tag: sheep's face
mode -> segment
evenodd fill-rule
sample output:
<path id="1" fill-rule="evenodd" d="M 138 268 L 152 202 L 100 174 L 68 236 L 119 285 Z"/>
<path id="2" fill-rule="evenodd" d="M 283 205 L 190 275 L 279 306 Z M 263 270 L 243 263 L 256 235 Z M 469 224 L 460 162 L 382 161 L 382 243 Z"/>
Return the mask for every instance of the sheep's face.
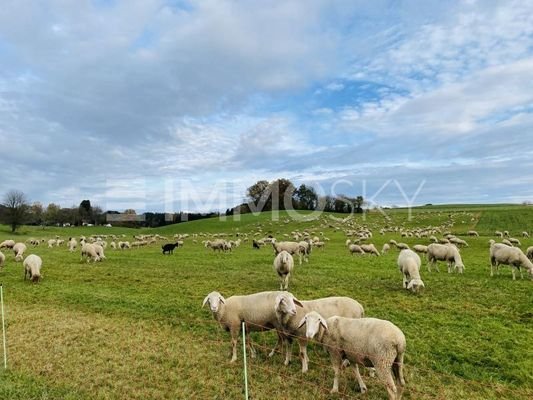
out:
<path id="1" fill-rule="evenodd" d="M 209 305 L 210 309 L 213 313 L 217 313 L 221 306 L 221 304 L 225 304 L 225 300 L 221 294 L 217 292 L 211 292 L 204 300 L 202 306 L 203 307 L 207 302 Z"/>
<path id="2" fill-rule="evenodd" d="M 296 306 L 303 307 L 302 303 L 289 293 L 284 293 L 277 296 L 275 303 L 275 310 L 282 314 L 286 314 L 292 316 L 296 315 Z"/>
<path id="3" fill-rule="evenodd" d="M 304 325 L 306 326 L 306 337 L 309 339 L 313 339 L 319 332 L 321 325 L 324 329 L 328 329 L 326 321 L 322 317 L 321 315 L 315 312 L 311 312 L 306 314 L 303 319 L 299 322 L 298 329 Z"/>
<path id="4" fill-rule="evenodd" d="M 422 292 L 425 287 L 425 286 L 422 280 L 416 279 L 410 281 L 407 287 L 407 289 L 413 292 L 413 293 L 417 293 Z"/>

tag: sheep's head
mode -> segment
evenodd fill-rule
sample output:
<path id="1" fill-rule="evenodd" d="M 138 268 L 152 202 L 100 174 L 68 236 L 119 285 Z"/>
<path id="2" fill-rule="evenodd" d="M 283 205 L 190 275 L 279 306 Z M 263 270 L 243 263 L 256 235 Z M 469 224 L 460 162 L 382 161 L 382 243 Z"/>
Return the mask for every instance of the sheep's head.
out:
<path id="1" fill-rule="evenodd" d="M 310 311 L 312 312 L 307 313 L 299 323 L 298 328 L 303 327 L 301 326 L 306 325 L 306 338 L 310 339 L 314 338 L 319 332 L 321 325 L 326 331 L 328 328 L 327 323 L 323 317 L 315 311 Z"/>
<path id="2" fill-rule="evenodd" d="M 420 279 L 414 279 L 410 281 L 407 287 L 407 289 L 413 292 L 414 293 L 418 293 L 422 291 L 425 287 L 425 286 L 422 280 Z"/>
<path id="3" fill-rule="evenodd" d="M 214 291 L 210 293 L 209 293 L 204 300 L 202 306 L 203 307 L 208 303 L 210 308 L 213 313 L 217 313 L 220 307 L 220 304 L 225 304 L 225 300 L 224 297 L 218 292 Z"/>
<path id="4" fill-rule="evenodd" d="M 287 292 L 285 293 L 281 293 L 276 297 L 275 304 L 275 311 L 281 314 L 287 314 L 292 316 L 296 315 L 296 306 L 303 307 L 302 303 L 297 299 L 291 293 Z"/>

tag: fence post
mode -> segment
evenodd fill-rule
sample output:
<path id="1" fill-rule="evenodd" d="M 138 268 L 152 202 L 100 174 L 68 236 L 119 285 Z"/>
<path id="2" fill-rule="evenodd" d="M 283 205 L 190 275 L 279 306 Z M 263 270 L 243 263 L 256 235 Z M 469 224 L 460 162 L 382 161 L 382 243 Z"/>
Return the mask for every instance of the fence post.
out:
<path id="1" fill-rule="evenodd" d="M 243 350 L 244 370 L 244 375 L 245 395 L 245 400 L 248 400 L 248 387 L 247 368 L 247 364 L 246 343 L 246 332 L 245 323 L 243 320 L 242 324 L 243 342 Z"/>
<path id="2" fill-rule="evenodd" d="M 3 345 L 3 351 L 4 365 L 4 369 L 7 369 L 7 358 L 6 337 L 5 324 L 4 313 L 3 292 L 3 285 L 4 284 L 0 283 L 0 294 L 1 314 L 2 325 Z"/>

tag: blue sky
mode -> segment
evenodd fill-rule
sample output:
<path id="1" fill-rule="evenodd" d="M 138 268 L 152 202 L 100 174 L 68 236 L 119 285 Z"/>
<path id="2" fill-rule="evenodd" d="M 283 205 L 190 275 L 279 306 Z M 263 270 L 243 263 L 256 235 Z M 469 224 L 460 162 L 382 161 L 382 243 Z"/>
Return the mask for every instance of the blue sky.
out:
<path id="1" fill-rule="evenodd" d="M 193 1 L 132 0 L 128 1 L 18 1 L 6 1 L 0 11 L 0 166 L 3 172 L 0 190 L 22 189 L 32 201 L 70 206 L 88 198 L 105 209 L 172 210 L 205 210 L 229 207 L 244 199 L 246 187 L 261 179 L 289 178 L 296 183 L 312 183 L 323 194 L 362 194 L 377 204 L 436 203 L 514 202 L 533 201 L 533 3 L 521 1 L 363 1 L 323 0 L 254 2 L 215 0 Z"/>

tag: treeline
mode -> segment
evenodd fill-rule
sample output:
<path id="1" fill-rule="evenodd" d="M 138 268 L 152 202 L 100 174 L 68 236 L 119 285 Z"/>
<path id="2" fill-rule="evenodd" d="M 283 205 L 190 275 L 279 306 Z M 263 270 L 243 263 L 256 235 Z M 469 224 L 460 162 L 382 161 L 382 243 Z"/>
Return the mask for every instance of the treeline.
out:
<path id="1" fill-rule="evenodd" d="M 314 188 L 305 184 L 301 184 L 298 188 L 288 179 L 278 179 L 271 182 L 264 180 L 260 180 L 247 189 L 247 194 L 248 202 L 226 211 L 226 214 L 258 212 L 259 211 L 284 210 L 290 209 L 301 210 L 317 210 L 329 212 L 346 213 L 363 213 L 364 199 L 362 196 L 351 197 L 342 194 L 335 196 L 319 196 Z"/>

